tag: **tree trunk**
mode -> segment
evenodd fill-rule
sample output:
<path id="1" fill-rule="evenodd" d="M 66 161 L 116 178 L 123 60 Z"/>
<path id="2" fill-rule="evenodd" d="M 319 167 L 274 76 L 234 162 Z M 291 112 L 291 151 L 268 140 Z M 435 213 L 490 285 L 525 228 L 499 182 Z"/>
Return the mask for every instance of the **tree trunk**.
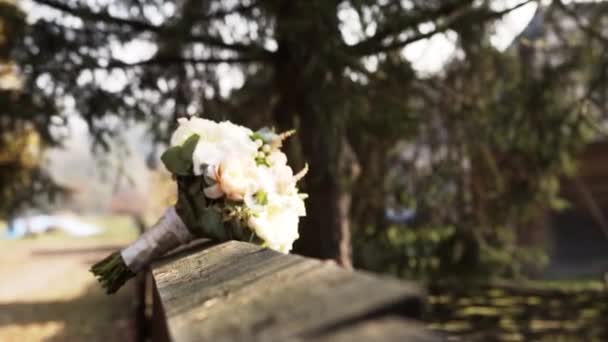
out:
<path id="1" fill-rule="evenodd" d="M 354 197 L 353 208 L 354 213 L 351 217 L 355 220 L 356 226 L 354 229 L 362 229 L 371 225 L 375 227 L 374 231 L 383 231 L 387 224 L 385 216 L 385 211 L 386 207 L 385 198 L 387 194 L 386 190 L 387 162 L 387 154 L 391 144 L 391 140 L 380 138 L 368 137 L 354 146 L 358 159 L 361 164 L 361 171 L 366 175 L 358 180 L 353 193 Z"/>
<path id="2" fill-rule="evenodd" d="M 351 254 L 351 234 L 350 214 L 352 197 L 349 183 L 351 183 L 358 174 L 356 161 L 348 143 L 335 141 L 328 143 L 340 144 L 341 148 L 336 159 L 331 161 L 331 165 L 323 165 L 321 161 L 325 159 L 321 156 L 323 147 L 313 142 L 314 137 L 309 134 L 311 132 L 309 127 L 309 131 L 302 129 L 303 146 L 304 154 L 311 164 L 311 170 L 316 169 L 316 173 L 312 171 L 307 180 L 306 189 L 311 199 L 307 202 L 308 215 L 303 222 L 300 239 L 296 243 L 296 252 L 306 255 L 326 259 L 333 259 L 345 267 L 352 267 Z M 338 172 L 330 173 L 323 169 L 336 168 Z"/>
<path id="3" fill-rule="evenodd" d="M 307 217 L 303 218 L 300 228 L 300 236 L 295 245 L 295 253 L 323 259 L 333 259 L 347 267 L 351 267 L 350 230 L 350 213 L 351 197 L 350 186 L 356 175 L 356 159 L 346 139 L 344 109 L 340 97 L 343 66 L 327 62 L 336 59 L 327 56 L 339 48 L 333 45 L 341 39 L 333 8 L 333 18 L 327 8 L 329 2 L 319 1 L 301 2 L 283 1 L 277 10 L 277 22 L 278 50 L 274 64 L 276 85 L 279 99 L 274 111 L 274 118 L 280 129 L 296 128 L 299 136 L 286 147 L 295 168 L 303 167 L 304 162 L 309 163 L 310 171 L 305 180 L 304 189 L 309 195 L 307 202 Z"/>

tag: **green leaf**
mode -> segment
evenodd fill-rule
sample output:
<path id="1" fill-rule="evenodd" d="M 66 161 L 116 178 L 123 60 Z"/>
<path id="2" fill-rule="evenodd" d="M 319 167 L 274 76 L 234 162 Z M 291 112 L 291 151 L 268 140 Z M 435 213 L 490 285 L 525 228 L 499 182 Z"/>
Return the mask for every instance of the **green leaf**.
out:
<path id="1" fill-rule="evenodd" d="M 271 142 L 279 136 L 274 131 L 274 130 L 267 127 L 263 127 L 251 135 L 251 139 L 254 140 L 261 139 L 264 143 L 268 144 L 273 143 Z"/>
<path id="2" fill-rule="evenodd" d="M 193 134 L 182 144 L 181 157 L 185 160 L 191 161 L 192 160 L 192 156 L 197 144 L 201 137 L 197 134 Z"/>
<path id="3" fill-rule="evenodd" d="M 229 232 L 225 227 L 220 213 L 213 208 L 208 207 L 202 209 L 200 218 L 202 227 L 205 232 L 210 237 L 223 241 L 229 240 L 230 236 Z"/>
<path id="4" fill-rule="evenodd" d="M 269 167 L 271 166 L 266 157 L 255 157 L 256 165 L 260 166 L 265 166 Z"/>
<path id="5" fill-rule="evenodd" d="M 188 191 L 192 199 L 192 202 L 195 207 L 195 210 L 200 210 L 207 207 L 207 202 L 205 197 L 203 193 L 204 185 L 204 181 L 200 177 L 196 177 L 191 183 L 188 187 Z"/>
<path id="6" fill-rule="evenodd" d="M 162 154 L 161 159 L 168 170 L 175 175 L 186 176 L 192 174 L 192 155 L 200 138 L 198 134 L 193 134 L 180 146 L 173 146 L 169 148 Z"/>
<path id="7" fill-rule="evenodd" d="M 557 197 L 555 198 L 550 199 L 549 203 L 551 208 L 557 211 L 559 211 L 567 209 L 571 207 L 571 203 L 565 199 Z"/>
<path id="8" fill-rule="evenodd" d="M 257 191 L 255 195 L 256 202 L 262 205 L 264 205 L 268 204 L 268 200 L 267 193 L 263 191 Z"/>
<path id="9" fill-rule="evenodd" d="M 162 154 L 161 159 L 166 168 L 172 173 L 176 175 L 186 176 L 192 173 L 192 161 L 187 161 L 182 158 L 182 146 L 174 146 L 169 148 Z"/>

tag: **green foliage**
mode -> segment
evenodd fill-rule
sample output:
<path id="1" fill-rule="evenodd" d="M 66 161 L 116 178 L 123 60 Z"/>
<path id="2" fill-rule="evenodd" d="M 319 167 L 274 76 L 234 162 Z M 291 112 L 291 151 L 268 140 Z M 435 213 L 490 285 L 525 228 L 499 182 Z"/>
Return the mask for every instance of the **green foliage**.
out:
<path id="1" fill-rule="evenodd" d="M 478 279 L 491 279 L 499 277 L 517 277 L 523 273 L 522 266 L 539 268 L 546 264 L 547 260 L 543 250 L 536 248 L 515 248 L 509 249 L 504 246 L 500 248 L 479 244 L 479 240 L 473 235 L 465 233 L 463 227 L 437 226 L 414 227 L 405 225 L 391 225 L 379 235 L 372 227 L 356 235 L 354 240 L 355 262 L 359 267 L 385 273 L 391 273 L 406 278 L 432 282 L 439 279 L 463 278 Z M 507 228 L 500 232 L 510 232 Z M 502 241 L 509 241 L 506 237 Z"/>
<path id="2" fill-rule="evenodd" d="M 450 227 L 429 228 L 424 230 L 405 229 L 401 226 L 393 225 L 379 235 L 371 227 L 364 232 L 360 232 L 355 236 L 354 247 L 356 257 L 354 262 L 359 266 L 379 272 L 387 272 L 408 278 L 424 279 L 439 274 L 446 265 L 441 262 L 439 250 L 442 242 L 446 240 L 454 234 L 454 229 Z"/>
<path id="3" fill-rule="evenodd" d="M 61 195 L 67 195 L 66 190 L 54 184 L 47 173 L 41 169 L 44 153 L 44 148 L 53 142 L 48 133 L 47 120 L 38 116 L 41 111 L 41 102 L 22 91 L 21 87 L 23 78 L 12 53 L 14 48 L 19 45 L 25 34 L 26 28 L 25 15 L 13 0 L 1 0 L 0 5 L 0 109 L 0 167 L 0 218 L 4 219 L 11 218 L 18 210 L 31 205 L 41 205 Z"/>
<path id="4" fill-rule="evenodd" d="M 481 27 L 462 27 L 460 45 L 465 56 L 450 63 L 444 73 L 418 83 L 427 83 L 420 100 L 426 116 L 408 122 L 416 129 L 409 139 L 394 149 L 394 155 L 387 154 L 383 160 L 389 164 L 384 183 L 386 206 L 416 210 L 416 217 L 406 225 L 391 225 L 381 220 L 367 223 L 356 231 L 354 254 L 360 266 L 426 279 L 438 276 L 515 277 L 538 270 L 547 262 L 544 241 L 537 241 L 524 245 L 518 242 L 535 230 L 547 229 L 541 218 L 550 211 L 566 208 L 568 204 L 559 194 L 560 180 L 576 171 L 576 158 L 586 143 L 598 136 L 592 133 L 605 106 L 595 99 L 591 109 L 587 108 L 589 99 L 602 96 L 580 92 L 595 78 L 588 78 L 589 69 L 598 70 L 604 63 L 601 57 L 589 53 L 601 45 L 596 41 L 586 46 L 560 46 L 559 57 L 539 49 L 533 51 L 516 41 L 510 49 L 500 54 L 487 42 L 489 29 Z M 550 6 L 544 25 L 548 28 L 563 25 L 564 13 Z M 443 231 L 441 243 L 430 240 L 427 236 Z"/>
<path id="5" fill-rule="evenodd" d="M 200 137 L 198 134 L 193 134 L 185 140 L 183 144 L 178 146 L 171 146 L 162 154 L 161 159 L 166 168 L 173 174 L 177 176 L 187 176 L 193 174 L 193 167 L 192 156 Z"/>
<path id="6" fill-rule="evenodd" d="M 237 240 L 261 243 L 261 240 L 248 228 L 246 224 L 241 224 L 241 217 L 233 216 L 236 213 L 224 213 L 215 205 L 213 200 L 207 200 L 205 196 L 201 196 L 204 187 L 208 186 L 203 179 L 199 177 L 185 176 L 177 176 L 178 188 L 178 199 L 175 207 L 178 214 L 193 235 L 219 241 Z"/>
<path id="7" fill-rule="evenodd" d="M 213 208 L 203 208 L 200 217 L 201 226 L 208 230 L 213 231 L 213 234 L 221 237 L 226 240 L 228 239 L 228 236 L 225 236 L 226 228 L 225 230 L 221 215 L 218 211 Z"/>

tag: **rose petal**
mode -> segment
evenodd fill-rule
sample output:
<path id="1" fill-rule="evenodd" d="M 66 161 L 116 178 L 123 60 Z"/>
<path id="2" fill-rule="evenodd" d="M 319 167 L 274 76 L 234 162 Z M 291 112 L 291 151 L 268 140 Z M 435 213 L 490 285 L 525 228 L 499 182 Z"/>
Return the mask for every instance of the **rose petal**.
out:
<path id="1" fill-rule="evenodd" d="M 210 198 L 211 199 L 217 199 L 223 196 L 224 194 L 221 189 L 216 183 L 215 185 L 208 187 L 207 187 L 203 190 L 206 197 Z"/>

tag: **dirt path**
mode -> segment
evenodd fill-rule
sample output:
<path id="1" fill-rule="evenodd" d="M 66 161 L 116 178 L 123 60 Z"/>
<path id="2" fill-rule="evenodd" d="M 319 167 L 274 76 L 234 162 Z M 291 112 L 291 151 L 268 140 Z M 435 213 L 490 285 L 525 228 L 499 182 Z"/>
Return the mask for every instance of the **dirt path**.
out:
<path id="1" fill-rule="evenodd" d="M 132 290 L 130 286 L 122 289 L 117 295 L 107 296 L 103 293 L 88 270 L 93 262 L 105 256 L 119 245 L 113 240 L 109 246 L 107 241 L 64 239 L 42 239 L 15 241 L 0 241 L 0 341 L 5 342 L 55 341 L 59 342 L 82 341 L 132 341 L 130 314 Z"/>

